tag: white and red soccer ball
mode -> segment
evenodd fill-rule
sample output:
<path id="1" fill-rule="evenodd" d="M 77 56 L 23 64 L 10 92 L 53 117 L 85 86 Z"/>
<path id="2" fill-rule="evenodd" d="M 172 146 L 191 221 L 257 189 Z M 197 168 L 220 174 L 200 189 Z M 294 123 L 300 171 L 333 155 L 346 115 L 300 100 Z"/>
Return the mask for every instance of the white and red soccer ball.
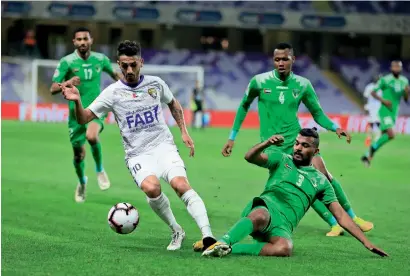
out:
<path id="1" fill-rule="evenodd" d="M 134 231 L 138 225 L 139 221 L 139 214 L 136 208 L 132 205 L 128 203 L 118 203 L 111 208 L 108 214 L 108 223 L 112 230 L 120 234 L 128 234 Z"/>

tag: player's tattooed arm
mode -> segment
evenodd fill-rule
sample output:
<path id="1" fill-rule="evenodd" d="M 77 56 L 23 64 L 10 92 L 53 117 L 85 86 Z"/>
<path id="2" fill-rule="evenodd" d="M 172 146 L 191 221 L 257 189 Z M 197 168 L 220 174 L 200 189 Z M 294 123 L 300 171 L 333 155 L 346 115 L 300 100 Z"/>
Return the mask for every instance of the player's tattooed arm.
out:
<path id="1" fill-rule="evenodd" d="M 379 249 L 372 244 L 361 230 L 354 221 L 353 221 L 340 204 L 340 203 L 336 201 L 327 205 L 329 211 L 333 214 L 340 226 L 346 230 L 366 247 L 370 251 L 383 257 L 388 256 L 383 250 Z"/>
<path id="2" fill-rule="evenodd" d="M 195 152 L 194 147 L 194 143 L 187 131 L 185 121 L 182 107 L 178 101 L 174 97 L 169 104 L 168 102 L 168 106 L 170 110 L 172 115 L 181 131 L 182 135 L 182 139 L 184 143 L 190 150 L 189 157 L 193 157 Z"/>
<path id="3" fill-rule="evenodd" d="M 179 101 L 174 98 L 173 98 L 169 104 L 168 102 L 168 106 L 170 110 L 172 115 L 181 131 L 181 133 L 187 133 L 183 110 L 181 105 L 180 105 Z"/>

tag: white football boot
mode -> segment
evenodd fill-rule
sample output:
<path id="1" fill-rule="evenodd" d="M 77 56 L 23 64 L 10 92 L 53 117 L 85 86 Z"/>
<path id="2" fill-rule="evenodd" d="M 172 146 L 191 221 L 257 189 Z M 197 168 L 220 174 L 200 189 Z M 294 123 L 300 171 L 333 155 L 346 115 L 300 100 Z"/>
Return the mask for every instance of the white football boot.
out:
<path id="1" fill-rule="evenodd" d="M 182 243 L 185 238 L 185 232 L 182 230 L 175 232 L 172 235 L 172 239 L 170 243 L 167 248 L 167 250 L 172 251 L 179 250 L 181 247 Z"/>
<path id="2" fill-rule="evenodd" d="M 101 190 L 108 190 L 106 189 L 110 188 L 110 182 L 107 173 L 104 171 L 100 172 L 98 172 L 97 175 L 98 183 Z"/>
<path id="3" fill-rule="evenodd" d="M 85 177 L 86 181 L 87 182 L 83 185 L 79 183 L 78 184 L 75 191 L 75 201 L 78 203 L 83 203 L 85 201 L 86 185 L 88 181 L 88 179 L 89 178 Z"/>

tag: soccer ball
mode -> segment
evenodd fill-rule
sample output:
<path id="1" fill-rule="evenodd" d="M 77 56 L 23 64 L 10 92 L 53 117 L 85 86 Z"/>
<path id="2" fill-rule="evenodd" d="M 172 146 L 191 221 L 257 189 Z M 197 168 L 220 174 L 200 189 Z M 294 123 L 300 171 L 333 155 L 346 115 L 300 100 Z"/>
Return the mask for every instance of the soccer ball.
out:
<path id="1" fill-rule="evenodd" d="M 139 222 L 139 214 L 136 208 L 132 205 L 128 203 L 118 203 L 111 208 L 108 214 L 108 223 L 112 230 L 120 234 L 129 234 L 135 230 Z"/>

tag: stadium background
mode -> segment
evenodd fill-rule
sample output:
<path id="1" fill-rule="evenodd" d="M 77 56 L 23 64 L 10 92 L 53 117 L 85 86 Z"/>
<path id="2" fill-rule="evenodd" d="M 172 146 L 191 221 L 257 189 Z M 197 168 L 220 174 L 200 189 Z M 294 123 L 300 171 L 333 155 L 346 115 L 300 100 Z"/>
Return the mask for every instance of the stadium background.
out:
<path id="1" fill-rule="evenodd" d="M 375 74 L 388 72 L 389 61 L 394 58 L 402 58 L 406 77 L 410 77 L 410 6 L 408 2 L 293 1 L 289 2 L 209 2 L 178 1 L 122 2 L 2 1 L 2 105 L 2 274 L 7 275 L 111 275 L 120 273 L 134 275 L 223 275 L 237 275 L 247 273 L 251 275 L 328 275 L 332 273 L 347 275 L 410 275 L 408 229 L 410 229 L 408 198 L 410 191 L 407 172 L 409 167 L 410 106 L 402 104 L 396 130 L 400 134 L 378 153 L 371 169 L 364 169 L 359 158 L 365 150 L 364 142 L 366 123 L 362 93 L 365 86 Z M 220 151 L 228 136 L 237 106 L 252 75 L 272 69 L 271 52 L 277 42 L 288 41 L 294 45 L 297 58 L 294 70 L 312 81 L 325 112 L 354 134 L 352 144 L 348 145 L 330 133 L 321 133 L 321 150 L 330 171 L 340 180 L 350 199 L 357 214 L 375 223 L 375 229 L 366 235 L 393 256 L 390 260 L 377 260 L 350 236 L 331 239 L 324 236 L 329 227 L 310 210 L 295 233 L 295 257 L 287 259 L 228 258 L 224 261 L 206 262 L 193 253 L 190 246 L 198 237 L 198 231 L 182 204 L 167 185 L 162 186 L 169 197 L 176 216 L 187 233 L 187 239 L 181 252 L 170 254 L 164 249 L 169 240 L 169 233 L 162 221 L 153 216 L 141 192 L 135 188 L 123 160 L 123 151 L 116 124 L 107 125 L 101 137 L 105 166 L 112 182 L 110 190 L 101 193 L 96 185 L 92 157 L 87 148 L 86 172 L 90 178 L 86 204 L 74 204 L 73 197 L 76 180 L 72 162 L 72 152 L 68 139 L 66 102 L 59 96 L 51 97 L 49 91 L 56 61 L 73 50 L 72 31 L 79 26 L 88 26 L 94 38 L 93 50 L 105 53 L 115 62 L 116 44 L 123 39 L 133 39 L 142 42 L 144 61 L 158 71 L 167 66 L 176 70 L 158 74 L 165 79 L 186 110 L 187 122 L 191 120 L 190 97 L 197 75 L 191 72 L 176 72 L 183 66 L 201 66 L 204 71 L 204 88 L 210 127 L 203 131 L 189 130 L 196 144 L 196 159 L 187 158 L 187 150 L 180 141 L 177 128 L 171 128 L 177 144 L 186 163 L 190 181 L 206 203 L 214 234 L 221 235 L 233 224 L 250 197 L 260 193 L 267 176 L 264 170 L 247 164 L 242 160 L 246 150 L 258 140 L 258 122 L 255 103 L 243 127 L 254 128 L 240 131 L 232 158 L 221 158 Z M 121 201 L 131 202 L 141 211 L 141 223 L 134 234 L 123 236 L 113 234 L 106 222 L 106 214 L 112 205 Z M 299 116 L 303 127 L 316 125 L 302 105 Z M 103 73 L 103 87 L 112 81 Z M 173 126 L 173 121 L 167 113 L 167 122 Z M 107 121 L 114 123 L 111 115 Z"/>
<path id="2" fill-rule="evenodd" d="M 151 1 L 78 3 L 65 3 L 57 1 L 32 2 L 18 2 L 2 2 L 2 92 L 3 117 L 24 120 L 31 118 L 35 120 L 57 121 L 66 120 L 65 105 L 51 105 L 51 103 L 64 103 L 61 98 L 51 97 L 48 89 L 55 66 L 40 66 L 38 76 L 31 76 L 30 61 L 18 61 L 4 57 L 26 57 L 56 60 L 73 51 L 71 40 L 72 31 L 79 26 L 86 26 L 91 30 L 94 38 L 93 50 L 105 53 L 115 62 L 115 49 L 118 42 L 123 39 L 139 40 L 142 44 L 145 63 L 153 65 L 194 65 L 203 67 L 205 72 L 203 87 L 211 126 L 229 126 L 249 80 L 253 75 L 272 69 L 271 53 L 275 44 L 281 41 L 289 41 L 294 45 L 297 57 L 294 71 L 310 79 L 316 90 L 324 110 L 343 126 L 352 131 L 364 132 L 366 128 L 366 118 L 363 111 L 364 100 L 362 96 L 365 85 L 369 83 L 375 74 L 388 72 L 389 62 L 392 58 L 402 58 L 404 63 L 404 75 L 410 76 L 410 29 L 409 4 L 405 2 L 291 1 L 287 2 L 229 1 L 215 2 L 173 1 L 167 2 Z M 195 83 L 195 74 L 169 73 L 162 75 L 187 110 L 190 106 L 190 95 Z M 396 129 L 398 133 L 410 133 L 410 106 L 402 104 Z M 306 110 L 302 105 L 300 116 L 303 126 L 310 126 L 315 123 L 305 114 Z M 252 112 L 245 123 L 246 127 L 258 127 L 257 116 Z M 38 103 L 40 107 L 36 115 L 32 116 L 30 107 Z M 39 79 L 37 89 L 30 87 L 31 78 Z M 28 38 L 33 32 L 35 45 L 28 45 Z M 103 88 L 112 81 L 104 74 Z M 20 90 L 21 83 L 27 84 L 28 89 Z M 32 95 L 37 92 L 38 96 L 35 103 Z"/>

